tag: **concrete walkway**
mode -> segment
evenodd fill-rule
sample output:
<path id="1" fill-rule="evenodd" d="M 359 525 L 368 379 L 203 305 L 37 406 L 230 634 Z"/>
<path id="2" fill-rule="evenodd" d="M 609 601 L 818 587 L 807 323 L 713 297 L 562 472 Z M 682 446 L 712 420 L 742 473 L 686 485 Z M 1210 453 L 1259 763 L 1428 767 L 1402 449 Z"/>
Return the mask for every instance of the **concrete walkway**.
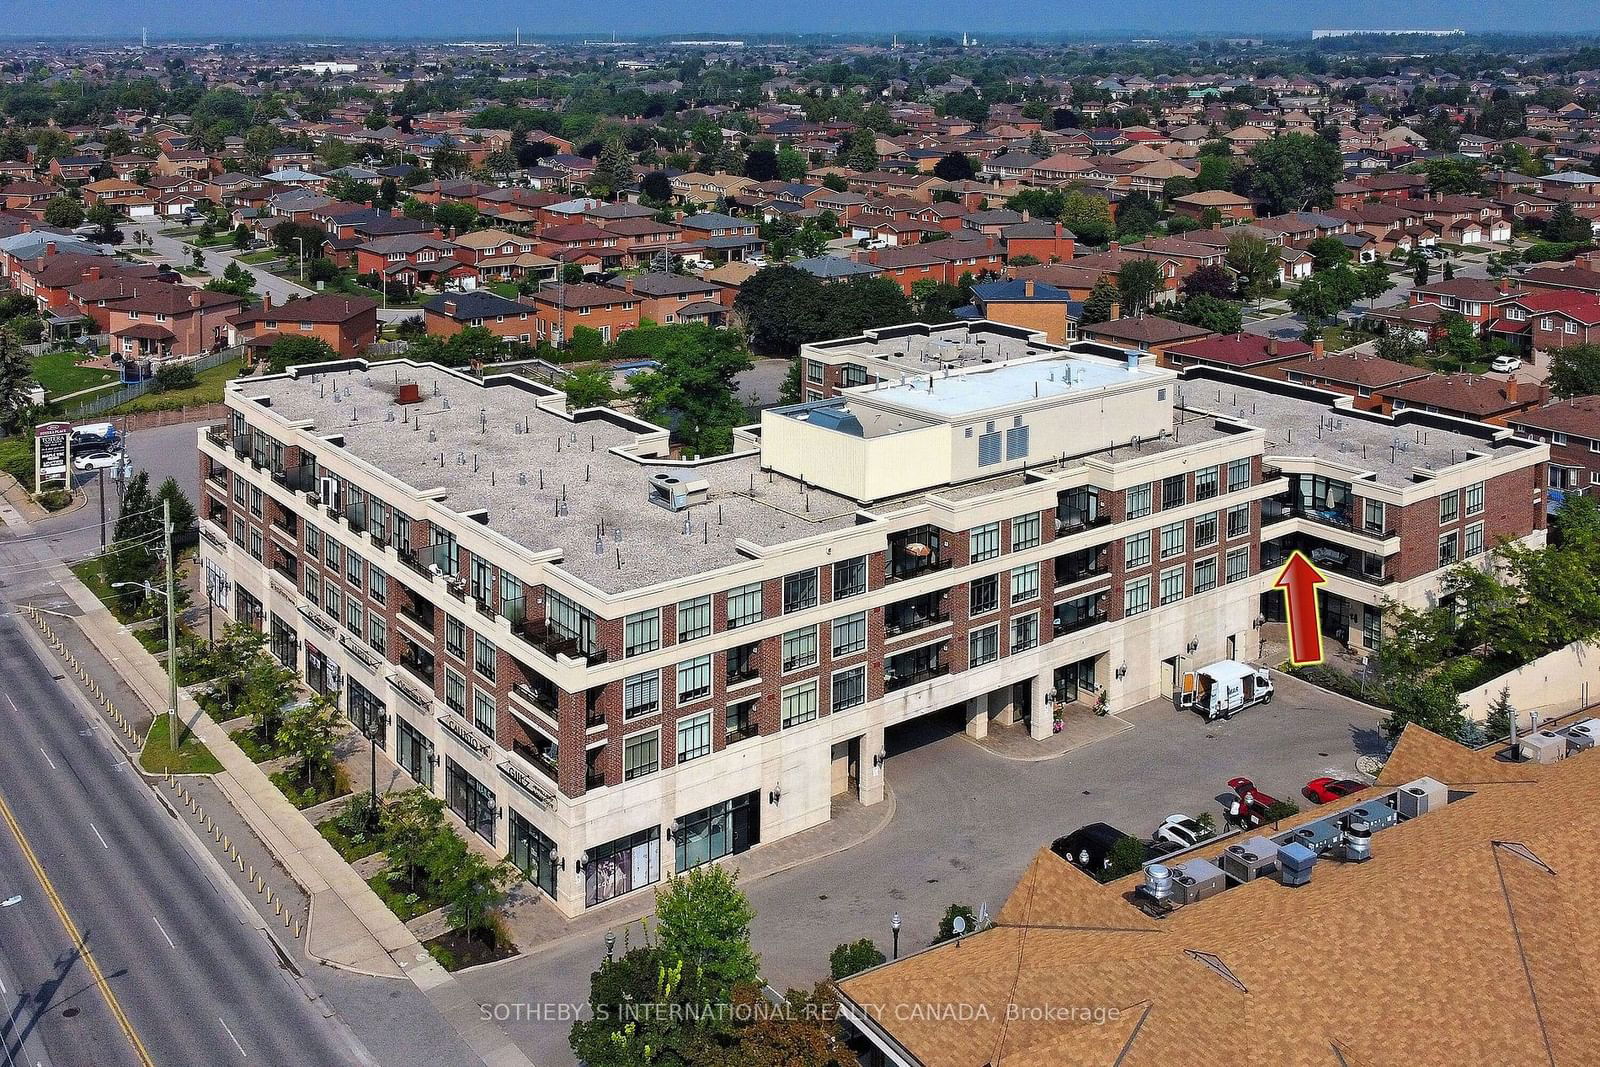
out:
<path id="1" fill-rule="evenodd" d="M 1008 727 L 990 723 L 985 738 L 966 738 L 975 745 L 1001 757 L 1021 762 L 1040 762 L 1059 758 L 1087 745 L 1116 736 L 1133 728 L 1131 724 L 1115 715 L 1100 716 L 1088 709 L 1076 708 L 1064 713 L 1062 729 L 1041 740 L 1032 739 L 1027 727 L 1020 723 Z"/>

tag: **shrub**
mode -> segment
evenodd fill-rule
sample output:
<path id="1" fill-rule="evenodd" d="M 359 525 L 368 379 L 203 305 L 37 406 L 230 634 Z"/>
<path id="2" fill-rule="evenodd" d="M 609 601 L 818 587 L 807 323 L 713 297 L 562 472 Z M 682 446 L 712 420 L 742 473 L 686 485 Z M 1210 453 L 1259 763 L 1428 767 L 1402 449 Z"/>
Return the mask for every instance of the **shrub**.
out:
<path id="1" fill-rule="evenodd" d="M 832 978 L 837 981 L 844 979 L 885 962 L 886 958 L 870 938 L 864 938 L 854 942 L 841 944 L 834 949 L 830 956 L 830 966 Z"/>
<path id="2" fill-rule="evenodd" d="M 1264 810 L 1262 817 L 1264 822 L 1277 822 L 1298 814 L 1300 809 L 1294 801 L 1278 800 Z"/>
<path id="3" fill-rule="evenodd" d="M 1104 882 L 1114 881 L 1141 869 L 1145 858 L 1145 844 L 1135 837 L 1123 837 L 1114 844 L 1109 853 L 1109 865 L 1098 877 Z"/>
<path id="4" fill-rule="evenodd" d="M 160 367 L 155 374 L 152 386 L 152 392 L 166 392 L 192 388 L 197 384 L 196 373 L 191 364 L 167 364 Z"/>
<path id="5" fill-rule="evenodd" d="M 953 904 L 946 911 L 940 922 L 939 933 L 932 944 L 938 944 L 955 938 L 954 921 L 959 915 L 965 923 L 964 933 L 969 933 L 975 930 L 977 922 L 975 912 L 966 904 Z"/>

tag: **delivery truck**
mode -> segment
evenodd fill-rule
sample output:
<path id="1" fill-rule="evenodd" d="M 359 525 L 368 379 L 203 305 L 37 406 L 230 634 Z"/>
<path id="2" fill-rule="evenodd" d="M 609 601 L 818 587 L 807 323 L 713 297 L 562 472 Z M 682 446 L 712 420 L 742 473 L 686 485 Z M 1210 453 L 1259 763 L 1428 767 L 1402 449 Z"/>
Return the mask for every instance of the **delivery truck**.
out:
<path id="1" fill-rule="evenodd" d="M 1270 703 L 1275 688 L 1266 669 L 1233 660 L 1224 660 L 1183 673 L 1177 697 L 1178 707 L 1196 710 L 1209 721 L 1232 718 L 1237 712 L 1254 705 Z"/>

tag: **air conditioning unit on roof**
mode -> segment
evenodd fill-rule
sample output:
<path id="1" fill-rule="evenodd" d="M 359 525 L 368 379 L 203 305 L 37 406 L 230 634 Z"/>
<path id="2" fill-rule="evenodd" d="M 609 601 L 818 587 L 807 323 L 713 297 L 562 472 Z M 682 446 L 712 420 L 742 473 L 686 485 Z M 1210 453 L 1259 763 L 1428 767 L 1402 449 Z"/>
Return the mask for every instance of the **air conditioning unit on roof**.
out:
<path id="1" fill-rule="evenodd" d="M 1448 788 L 1442 783 L 1430 777 L 1423 777 L 1401 786 L 1396 794 L 1397 809 L 1400 816 L 1407 819 L 1414 818 L 1444 807 L 1448 800 Z"/>
<path id="2" fill-rule="evenodd" d="M 1600 739 L 1600 718 L 1591 718 L 1579 722 L 1571 726 L 1567 731 L 1567 740 L 1569 751 L 1573 752 L 1594 747 Z"/>
<path id="3" fill-rule="evenodd" d="M 1257 877 L 1271 872 L 1275 867 L 1277 860 L 1278 846 L 1267 838 L 1258 835 L 1239 843 L 1228 846 L 1222 854 L 1222 869 L 1233 879 L 1242 883 L 1252 881 Z"/>
<path id="4" fill-rule="evenodd" d="M 1196 857 L 1173 868 L 1175 896 L 1180 903 L 1190 904 L 1222 892 L 1226 887 L 1226 875 L 1222 869 L 1209 860 Z"/>
<path id="5" fill-rule="evenodd" d="M 1523 738 L 1520 743 L 1520 751 L 1523 759 L 1542 764 L 1552 763 L 1564 758 L 1568 753 L 1567 738 L 1546 729 Z"/>

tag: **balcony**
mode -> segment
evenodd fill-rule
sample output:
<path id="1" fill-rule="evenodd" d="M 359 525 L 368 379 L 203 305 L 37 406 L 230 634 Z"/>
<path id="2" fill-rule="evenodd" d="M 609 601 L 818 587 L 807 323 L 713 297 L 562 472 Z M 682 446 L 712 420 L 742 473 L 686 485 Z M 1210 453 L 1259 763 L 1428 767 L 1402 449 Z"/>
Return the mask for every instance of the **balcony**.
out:
<path id="1" fill-rule="evenodd" d="M 884 611 L 885 635 L 891 637 L 911 633 L 928 627 L 948 622 L 950 617 L 948 609 L 944 604 L 947 598 L 944 593 L 933 593 L 888 605 Z"/>
<path id="2" fill-rule="evenodd" d="M 936 555 L 922 556 L 909 555 L 902 557 L 892 556 L 889 568 L 885 576 L 885 582 L 905 581 L 951 568 L 955 562 L 952 557 L 940 557 Z"/>
<path id="3" fill-rule="evenodd" d="M 1090 611 L 1065 613 L 1058 611 L 1053 618 L 1053 634 L 1058 637 L 1083 630 L 1107 621 L 1108 616 L 1103 606 Z"/>
<path id="4" fill-rule="evenodd" d="M 352 502 L 344 509 L 343 516 L 352 532 L 361 533 L 367 529 L 367 504 L 358 502 Z"/>
<path id="5" fill-rule="evenodd" d="M 429 633 L 433 633 L 435 628 L 436 614 L 434 607 L 429 603 L 409 598 L 400 605 L 398 614 Z"/>
<path id="6" fill-rule="evenodd" d="M 298 564 L 295 557 L 279 555 L 272 564 L 272 570 L 286 578 L 293 584 L 298 584 Z"/>
<path id="7" fill-rule="evenodd" d="M 294 538 L 298 533 L 298 516 L 280 506 L 275 506 L 271 524 L 279 530 Z"/>
<path id="8" fill-rule="evenodd" d="M 725 672 L 725 681 L 727 686 L 734 686 L 758 679 L 760 675 L 760 671 L 753 655 L 738 659 L 730 652 Z"/>
<path id="9" fill-rule="evenodd" d="M 226 467 L 214 462 L 209 462 L 206 475 L 207 480 L 220 488 L 226 489 L 228 482 L 228 472 Z"/>
<path id="10" fill-rule="evenodd" d="M 1061 586 L 1110 574 L 1110 554 L 1108 545 L 1082 550 L 1058 557 L 1053 561 L 1055 584 Z"/>
<path id="11" fill-rule="evenodd" d="M 558 764 L 556 758 L 532 746 L 519 741 L 514 741 L 512 750 L 514 754 L 531 767 L 555 781 L 558 776 Z"/>
<path id="12" fill-rule="evenodd" d="M 561 655 L 595 664 L 607 662 L 607 655 L 604 649 L 593 646 L 592 642 L 582 642 L 574 635 L 551 625 L 546 621 L 527 621 L 521 633 L 526 641 L 552 658 Z"/>
<path id="13" fill-rule="evenodd" d="M 1395 579 L 1383 557 L 1357 550 L 1298 537 L 1284 540 L 1264 543 L 1261 558 L 1261 572 L 1269 572 L 1282 567 L 1293 551 L 1301 551 L 1322 573 L 1335 574 L 1367 584 L 1380 586 L 1391 584 Z"/>
<path id="14" fill-rule="evenodd" d="M 426 684 L 429 691 L 433 690 L 435 685 L 434 670 L 434 656 L 424 653 L 411 645 L 399 660 L 399 665 L 420 681 Z"/>
<path id="15" fill-rule="evenodd" d="M 233 443 L 233 437 L 226 423 L 208 426 L 205 432 L 206 440 L 221 448 L 231 448 Z"/>
<path id="16" fill-rule="evenodd" d="M 296 466 L 273 470 L 271 476 L 274 482 L 294 492 L 307 492 L 313 489 L 315 480 L 315 464 L 301 464 Z"/>
<path id="17" fill-rule="evenodd" d="M 886 662 L 885 677 L 885 692 L 892 692 L 947 675 L 950 669 L 949 664 L 935 657 L 903 666 L 896 665 L 900 657 L 892 657 Z"/>
<path id="18" fill-rule="evenodd" d="M 944 554 L 941 531 L 931 526 L 924 526 L 889 536 L 888 541 L 888 557 L 885 582 L 906 580 L 947 569 L 953 565 L 954 559 Z"/>
<path id="19" fill-rule="evenodd" d="M 1110 515 L 1097 509 L 1089 510 L 1070 509 L 1066 510 L 1058 509 L 1055 528 L 1058 536 L 1064 536 L 1108 525 L 1112 522 Z"/>
<path id="20" fill-rule="evenodd" d="M 1294 518 L 1376 539 L 1387 539 L 1400 535 L 1397 527 L 1387 525 L 1381 526 L 1356 521 L 1357 508 L 1350 504 L 1320 507 L 1307 507 L 1277 498 L 1270 498 L 1262 501 L 1262 525 L 1266 526 Z"/>
<path id="21" fill-rule="evenodd" d="M 523 681 L 517 681 L 512 684 L 511 693 L 536 711 L 553 721 L 558 719 L 559 710 L 554 688 L 546 683 L 543 687 Z"/>

